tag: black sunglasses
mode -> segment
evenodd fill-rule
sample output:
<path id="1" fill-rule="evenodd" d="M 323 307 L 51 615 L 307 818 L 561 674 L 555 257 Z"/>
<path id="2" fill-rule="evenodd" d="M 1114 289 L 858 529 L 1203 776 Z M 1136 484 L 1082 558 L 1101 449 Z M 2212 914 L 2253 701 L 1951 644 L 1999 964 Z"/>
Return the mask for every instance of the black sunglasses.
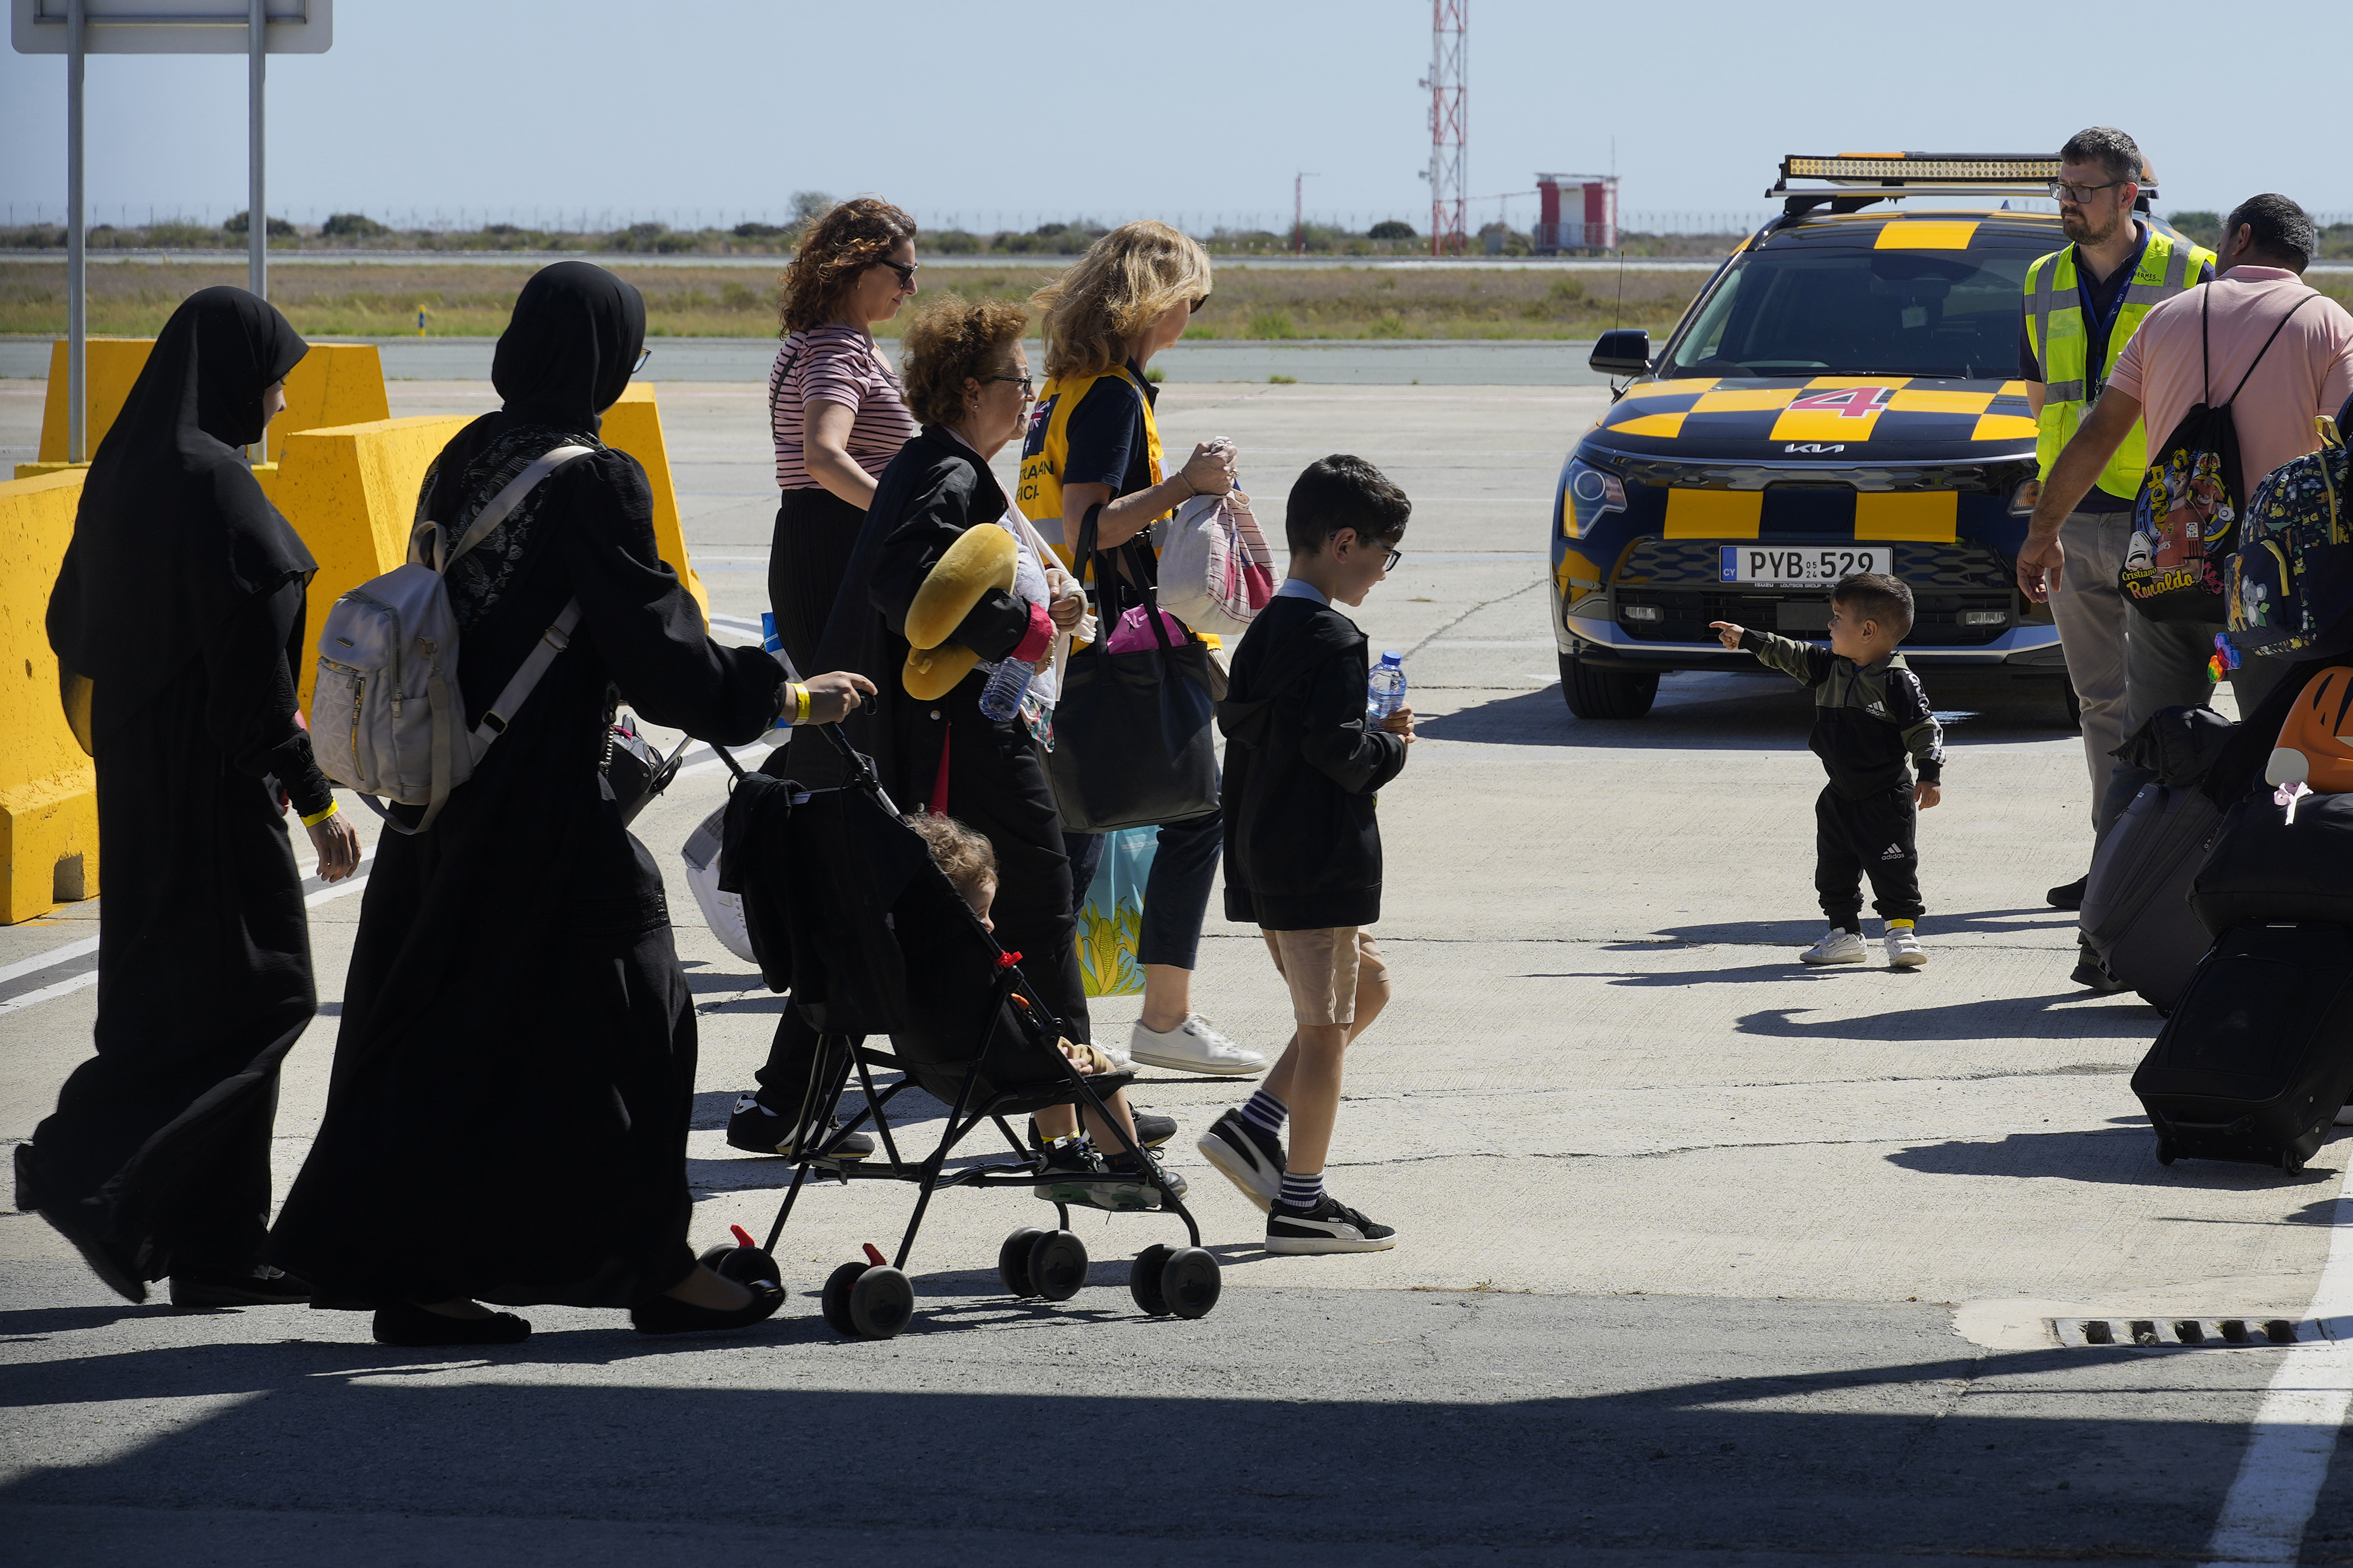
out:
<path id="1" fill-rule="evenodd" d="M 912 290 L 915 288 L 914 274 L 922 263 L 916 262 L 902 265 L 885 258 L 880 259 L 876 264 L 889 268 L 898 276 L 902 288 Z"/>
<path id="2" fill-rule="evenodd" d="M 1209 299 L 1210 295 L 1205 294 L 1190 300 L 1189 313 L 1198 314 Z"/>
<path id="3" fill-rule="evenodd" d="M 649 348 L 642 350 L 633 364 L 630 374 L 633 376 L 643 369 L 650 358 L 653 351 Z"/>

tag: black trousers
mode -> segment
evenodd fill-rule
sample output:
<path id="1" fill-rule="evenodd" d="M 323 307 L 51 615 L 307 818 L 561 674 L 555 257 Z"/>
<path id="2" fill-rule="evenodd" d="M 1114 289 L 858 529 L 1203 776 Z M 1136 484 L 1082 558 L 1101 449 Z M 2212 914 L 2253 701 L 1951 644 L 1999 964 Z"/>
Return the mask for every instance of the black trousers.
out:
<path id="1" fill-rule="evenodd" d="M 1915 833 L 1917 816 L 1910 783 L 1852 800 L 1827 784 L 1817 799 L 1817 864 L 1815 882 L 1821 908 L 1831 925 L 1859 931 L 1862 879 L 1869 876 L 1875 910 L 1883 918 L 1917 920 L 1925 911 L 1919 887 Z"/>
<path id="2" fill-rule="evenodd" d="M 784 649 L 802 677 L 823 673 L 814 667 L 819 642 L 867 515 L 864 510 L 821 489 L 783 490 L 775 526 L 767 576 L 771 606 Z"/>

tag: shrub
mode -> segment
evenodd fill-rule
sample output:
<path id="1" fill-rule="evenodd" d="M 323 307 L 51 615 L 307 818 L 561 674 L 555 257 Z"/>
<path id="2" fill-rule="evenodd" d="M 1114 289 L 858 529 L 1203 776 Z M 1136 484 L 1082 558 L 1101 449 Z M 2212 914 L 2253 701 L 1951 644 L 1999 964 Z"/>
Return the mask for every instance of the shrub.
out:
<path id="1" fill-rule="evenodd" d="M 1292 316 L 1283 310 L 1257 312 L 1250 318 L 1247 335 L 1253 339 L 1268 340 L 1291 339 L 1298 335 Z"/>
<path id="2" fill-rule="evenodd" d="M 2168 220 L 2174 227 L 2196 242 L 2211 247 L 2221 243 L 2222 214 L 2207 210 L 2192 210 L 2168 214 Z"/>
<path id="3" fill-rule="evenodd" d="M 1374 225 L 1367 232 L 1367 238 L 1377 241 L 1412 240 L 1419 237 L 1409 224 L 1396 220 L 1387 220 Z"/>
<path id="4" fill-rule="evenodd" d="M 273 216 L 266 218 L 266 236 L 272 238 L 290 238 L 297 237 L 298 231 L 290 222 Z M 250 221 L 248 212 L 239 212 L 222 224 L 222 230 L 227 233 L 241 236 L 248 234 Z"/>
<path id="5" fill-rule="evenodd" d="M 922 237 L 921 247 L 943 255 L 969 255 L 980 253 L 985 247 L 984 241 L 976 235 L 959 229 L 936 232 Z"/>
<path id="6" fill-rule="evenodd" d="M 731 232 L 733 237 L 744 239 L 764 239 L 780 237 L 789 232 L 786 227 L 757 222 L 746 222 L 735 226 Z"/>
<path id="7" fill-rule="evenodd" d="M 322 237 L 335 238 L 366 238 L 379 237 L 391 232 L 388 226 L 358 213 L 332 214 L 322 226 Z"/>
<path id="8" fill-rule="evenodd" d="M 1408 334 L 1408 325 L 1404 317 L 1398 311 L 1389 310 L 1378 315 L 1366 326 L 1367 337 L 1386 339 L 1402 338 Z"/>
<path id="9" fill-rule="evenodd" d="M 1586 296 L 1586 287 L 1580 279 L 1573 276 L 1562 276 L 1552 280 L 1547 293 L 1554 301 L 1573 302 L 1582 300 Z"/>

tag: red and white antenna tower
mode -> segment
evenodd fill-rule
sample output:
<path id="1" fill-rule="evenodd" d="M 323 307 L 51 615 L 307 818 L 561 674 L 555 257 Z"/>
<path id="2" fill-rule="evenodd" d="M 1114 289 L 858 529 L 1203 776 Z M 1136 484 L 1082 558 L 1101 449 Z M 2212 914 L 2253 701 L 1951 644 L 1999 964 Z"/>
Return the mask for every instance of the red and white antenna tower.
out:
<path id="1" fill-rule="evenodd" d="M 1421 84 L 1430 90 L 1431 156 L 1427 174 L 1432 202 L 1430 232 L 1432 255 L 1459 253 L 1467 248 L 1467 89 L 1466 52 L 1468 0 L 1433 0 L 1433 60 L 1430 76 Z"/>

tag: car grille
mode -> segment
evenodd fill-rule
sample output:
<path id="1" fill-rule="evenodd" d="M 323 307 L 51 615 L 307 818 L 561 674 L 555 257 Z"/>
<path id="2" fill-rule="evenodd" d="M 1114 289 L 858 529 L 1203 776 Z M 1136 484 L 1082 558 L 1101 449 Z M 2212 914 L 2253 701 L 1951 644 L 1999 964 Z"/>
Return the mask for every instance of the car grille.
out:
<path id="1" fill-rule="evenodd" d="M 1694 643 L 1711 639 L 1710 621 L 1731 621 L 1760 630 L 1782 630 L 1819 636 L 1826 625 L 1828 591 L 1735 586 L 1719 581 L 1719 542 L 1648 539 L 1638 542 L 1619 569 L 1615 593 L 1621 631 L 1639 641 Z M 1919 647 L 1970 647 L 1992 642 L 2010 629 L 2016 599 L 2007 565 L 1998 554 L 1979 543 L 1893 543 L 1894 571 L 1915 592 L 1915 622 L 1905 644 Z M 1998 624 L 1963 626 L 1958 619 L 1964 611 L 2000 611 L 2005 618 Z M 1622 613 L 1628 605 L 1655 606 L 1663 613 L 1660 620 L 1628 620 Z"/>

